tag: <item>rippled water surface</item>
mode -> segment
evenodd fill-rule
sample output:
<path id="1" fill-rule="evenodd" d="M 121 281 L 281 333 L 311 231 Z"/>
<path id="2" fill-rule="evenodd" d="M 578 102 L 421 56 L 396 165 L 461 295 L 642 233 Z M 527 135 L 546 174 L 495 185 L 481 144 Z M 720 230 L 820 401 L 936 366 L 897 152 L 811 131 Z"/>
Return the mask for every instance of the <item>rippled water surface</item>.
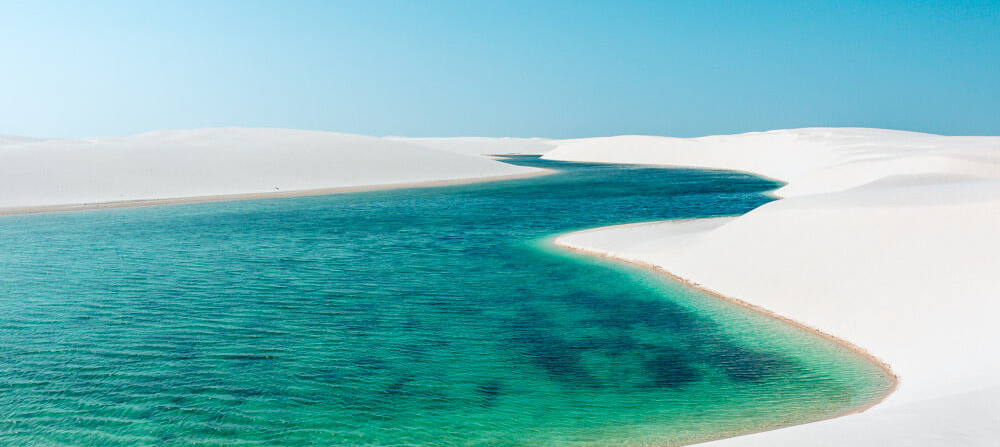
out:
<path id="1" fill-rule="evenodd" d="M 777 186 L 768 180 L 731 172 L 559 163 L 518 156 L 510 162 L 560 169 L 557 174 L 506 182 L 338 195 L 3 217 L 0 226 L 0 445 L 159 446 L 263 445 L 272 446 L 543 446 L 676 444 L 810 420 L 843 411 L 883 392 L 888 381 L 875 366 L 834 344 L 630 266 L 580 256 L 552 247 L 549 236 L 580 228 L 647 220 L 743 213 L 770 200 L 761 193 Z"/>

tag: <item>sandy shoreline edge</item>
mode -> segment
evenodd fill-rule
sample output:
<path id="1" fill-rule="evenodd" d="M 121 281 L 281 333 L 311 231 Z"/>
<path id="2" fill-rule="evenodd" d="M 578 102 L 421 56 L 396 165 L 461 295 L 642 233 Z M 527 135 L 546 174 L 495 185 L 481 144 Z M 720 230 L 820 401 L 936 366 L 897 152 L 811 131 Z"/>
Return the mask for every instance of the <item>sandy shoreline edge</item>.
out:
<path id="1" fill-rule="evenodd" d="M 863 348 L 841 338 L 779 314 L 765 308 L 734 297 L 727 296 L 693 282 L 658 266 L 645 262 L 614 256 L 603 252 L 585 249 L 570 245 L 560 240 L 564 237 L 576 234 L 600 231 L 608 229 L 649 225 L 671 222 L 694 221 L 700 218 L 678 219 L 633 223 L 592 228 L 560 234 L 551 239 L 553 245 L 563 249 L 582 254 L 629 264 L 653 271 L 721 300 L 734 304 L 770 318 L 786 323 L 835 343 L 861 356 L 881 369 L 890 382 L 888 389 L 880 395 L 861 405 L 842 412 L 801 424 L 797 424 L 760 431 L 697 442 L 696 444 L 780 429 L 796 425 L 804 425 L 864 412 L 882 402 L 897 389 L 900 381 L 899 377 L 889 365 Z"/>
<path id="2" fill-rule="evenodd" d="M 0 209 L 0 216 L 107 209 L 179 204 L 214 202 L 327 195 L 386 190 L 448 186 L 529 178 L 551 174 L 557 171 L 538 167 L 536 171 L 527 173 L 430 181 L 351 186 L 301 190 L 247 193 L 154 199 L 147 199 L 79 204 L 49 205 L 30 207 L 16 207 Z"/>

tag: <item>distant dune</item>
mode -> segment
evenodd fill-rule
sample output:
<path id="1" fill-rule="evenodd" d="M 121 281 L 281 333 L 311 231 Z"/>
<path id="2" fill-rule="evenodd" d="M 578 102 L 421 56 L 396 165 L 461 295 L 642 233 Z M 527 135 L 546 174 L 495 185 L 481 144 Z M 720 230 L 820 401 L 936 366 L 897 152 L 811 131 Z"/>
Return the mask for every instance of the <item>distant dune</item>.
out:
<path id="1" fill-rule="evenodd" d="M 514 166 L 469 153 L 441 149 L 399 140 L 338 133 L 266 128 L 223 128 L 195 130 L 164 130 L 126 137 L 40 140 L 20 137 L 0 137 L 0 211 L 20 208 L 269 193 L 459 180 L 533 173 L 538 169 Z M 464 147 L 478 143 L 470 140 Z"/>
<path id="2" fill-rule="evenodd" d="M 900 386 L 885 402 L 862 414 L 723 441 L 718 445 L 791 446 L 996 446 L 1000 436 L 1000 246 L 1000 137 L 951 137 L 877 129 L 813 128 L 686 139 L 632 136 L 565 141 L 543 158 L 562 160 L 633 163 L 734 169 L 758 173 L 789 182 L 775 194 L 788 198 L 770 203 L 740 217 L 619 227 L 567 235 L 557 240 L 562 245 L 652 264 L 715 292 L 757 305 L 860 346 L 890 365 L 900 377 Z"/>
<path id="3" fill-rule="evenodd" d="M 391 139 L 449 151 L 481 155 L 508 155 L 512 154 L 529 155 L 539 155 L 549 152 L 555 147 L 557 140 L 551 140 L 539 138 L 504 138 L 470 137 L 415 138 L 400 137 L 386 137 Z"/>
<path id="4" fill-rule="evenodd" d="M 42 141 L 44 139 L 37 138 L 18 136 L 4 135 L 0 135 L 0 147 L 17 144 Z"/>

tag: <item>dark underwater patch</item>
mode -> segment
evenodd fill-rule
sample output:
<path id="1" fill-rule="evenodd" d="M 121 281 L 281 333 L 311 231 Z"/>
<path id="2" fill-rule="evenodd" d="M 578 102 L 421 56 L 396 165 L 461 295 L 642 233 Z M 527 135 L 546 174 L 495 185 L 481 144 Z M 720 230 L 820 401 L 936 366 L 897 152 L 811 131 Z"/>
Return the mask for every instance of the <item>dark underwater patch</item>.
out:
<path id="1" fill-rule="evenodd" d="M 491 380 L 478 384 L 475 389 L 476 394 L 480 397 L 483 405 L 486 406 L 492 406 L 503 393 L 504 386 L 502 382 L 498 380 Z"/>
<path id="2" fill-rule="evenodd" d="M 408 395 L 413 393 L 408 389 L 410 383 L 414 381 L 414 378 L 410 376 L 403 376 L 393 381 L 384 389 L 384 393 L 387 397 L 392 398 Z"/>
<path id="3" fill-rule="evenodd" d="M 702 373 L 695 365 L 689 355 L 679 350 L 671 349 L 661 349 L 642 363 L 651 378 L 650 386 L 658 388 L 678 388 L 699 381 L 702 377 Z"/>
<path id="4" fill-rule="evenodd" d="M 795 366 L 783 357 L 777 354 L 747 348 L 736 345 L 727 344 L 716 348 L 708 357 L 710 365 L 722 369 L 729 378 L 737 382 L 751 383 L 762 382 L 774 376 L 788 373 Z"/>

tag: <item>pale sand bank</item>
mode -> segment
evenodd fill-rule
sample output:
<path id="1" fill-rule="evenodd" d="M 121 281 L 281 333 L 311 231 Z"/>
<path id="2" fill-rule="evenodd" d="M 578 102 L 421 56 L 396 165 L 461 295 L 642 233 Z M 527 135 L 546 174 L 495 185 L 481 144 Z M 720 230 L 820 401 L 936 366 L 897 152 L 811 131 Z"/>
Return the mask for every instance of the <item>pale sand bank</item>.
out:
<path id="1" fill-rule="evenodd" d="M 658 223 L 579 233 L 560 238 L 560 243 L 661 268 L 720 295 L 734 297 L 857 345 L 891 366 L 901 379 L 896 391 L 880 404 L 861 414 L 716 442 L 721 445 L 799 446 L 886 445 L 929 446 L 995 446 L 1000 438 L 1000 288 L 996 273 L 1000 271 L 1000 137 L 949 137 L 870 129 L 804 129 L 686 140 L 630 137 L 625 142 L 609 139 L 569 142 L 545 157 L 578 161 L 627 162 L 753 170 L 790 181 L 777 192 L 786 197 L 737 218 Z"/>
<path id="2" fill-rule="evenodd" d="M 455 184 L 482 180 L 512 178 L 543 173 L 542 169 L 506 164 L 475 153 L 481 151 L 492 151 L 505 146 L 490 139 L 472 139 L 448 140 L 449 150 L 397 140 L 356 135 L 285 129 L 226 128 L 216 129 L 159 131 L 128 137 L 108 137 L 71 140 L 4 137 L 0 146 L 0 212 L 5 214 L 266 197 L 281 197 L 378 189 Z"/>
<path id="3" fill-rule="evenodd" d="M 552 170 L 545 169 L 534 172 L 496 176 L 422 182 L 400 183 L 294 191 L 284 191 L 210 196 L 188 197 L 81 204 L 58 205 L 0 209 L 0 216 L 7 215 L 25 214 L 119 208 L 190 203 L 213 202 L 256 199 L 296 197 L 337 194 L 397 189 L 434 187 L 519 179 L 551 174 Z"/>

